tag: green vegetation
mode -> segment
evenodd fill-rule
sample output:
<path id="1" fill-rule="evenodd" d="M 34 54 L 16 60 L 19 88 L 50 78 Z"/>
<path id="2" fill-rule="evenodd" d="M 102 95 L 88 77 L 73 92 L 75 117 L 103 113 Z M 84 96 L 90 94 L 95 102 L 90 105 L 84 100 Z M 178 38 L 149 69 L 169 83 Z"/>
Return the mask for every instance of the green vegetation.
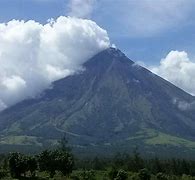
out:
<path id="1" fill-rule="evenodd" d="M 6 136 L 8 137 L 3 137 L 1 140 L 0 144 L 5 145 L 3 144 L 16 145 L 14 144 L 19 145 L 32 145 L 39 146 L 43 145 L 39 142 L 38 142 L 37 138 L 38 139 L 37 137 L 29 136 Z"/>
<path id="2" fill-rule="evenodd" d="M 146 140 L 145 142 L 148 144 L 155 145 L 169 145 L 178 146 L 182 146 L 190 148 L 195 148 L 195 142 L 173 136 L 162 133 L 159 132 L 157 136 L 151 138 Z"/>
<path id="3" fill-rule="evenodd" d="M 74 148 L 74 153 L 78 154 L 83 157 L 87 157 L 94 156 L 97 154 L 105 156 L 112 156 L 118 152 L 133 153 L 128 150 L 134 149 L 137 146 L 139 146 L 141 151 L 150 156 L 157 156 L 160 158 L 178 157 L 179 158 L 188 158 L 195 159 L 195 143 L 193 140 L 189 140 L 176 136 L 167 134 L 151 128 L 147 128 L 143 126 L 143 127 L 134 134 L 125 138 L 110 142 L 103 139 L 102 141 L 98 141 L 93 140 L 90 136 L 80 136 L 76 134 L 68 134 L 68 137 L 73 141 L 72 145 Z M 40 137 L 32 136 L 17 136 L 11 135 L 13 136 L 2 137 L 0 144 L 0 153 L 10 152 L 15 151 L 21 152 L 25 154 L 28 153 L 32 153 L 34 154 L 50 147 L 56 148 L 58 146 L 59 142 L 58 143 L 59 138 L 55 137 L 52 139 L 45 139 Z M 77 143 L 78 143 L 72 136 L 76 137 L 80 140 L 78 146 Z M 89 142 L 87 142 L 83 139 L 88 139 Z M 120 129 L 119 125 L 116 130 Z"/>
<path id="4" fill-rule="evenodd" d="M 0 179 L 5 180 L 12 180 L 16 179 L 31 180 L 44 180 L 48 179 L 59 180 L 127 180 L 195 180 L 195 161 L 186 160 L 182 159 L 160 159 L 156 158 L 150 159 L 143 159 L 136 148 L 133 155 L 123 154 L 118 153 L 114 157 L 110 158 L 103 158 L 97 157 L 90 159 L 75 159 L 73 156 L 69 147 L 67 147 L 65 140 L 61 141 L 61 145 L 58 149 L 50 150 L 45 150 L 37 155 L 27 155 L 16 152 L 8 155 L 0 155 Z"/>
<path id="5" fill-rule="evenodd" d="M 130 140 L 135 140 L 144 139 L 145 144 L 152 145 L 171 145 L 177 147 L 184 147 L 191 148 L 195 149 L 195 142 L 193 141 L 192 141 L 178 137 L 163 133 L 154 129 L 144 128 L 143 129 L 137 132 L 136 135 L 131 137 L 127 139 Z"/>

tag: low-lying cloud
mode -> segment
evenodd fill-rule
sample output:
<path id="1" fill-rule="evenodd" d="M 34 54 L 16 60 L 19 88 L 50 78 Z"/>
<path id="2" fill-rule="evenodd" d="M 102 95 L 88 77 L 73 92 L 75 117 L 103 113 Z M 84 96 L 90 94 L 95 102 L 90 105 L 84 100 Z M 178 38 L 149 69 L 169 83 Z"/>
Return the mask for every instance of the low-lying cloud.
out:
<path id="1" fill-rule="evenodd" d="M 107 32 L 100 27 L 94 21 L 68 17 L 60 17 L 55 20 L 51 19 L 47 24 L 41 24 L 32 20 L 27 22 L 15 20 L 5 23 L 0 24 L 0 111 L 22 100 L 30 97 L 34 97 L 47 87 L 54 81 L 67 76 L 81 69 L 84 62 L 97 53 L 109 47 L 110 43 Z"/>
<path id="2" fill-rule="evenodd" d="M 159 66 L 151 67 L 149 69 L 156 74 L 171 82 L 175 85 L 179 87 L 189 93 L 193 95 L 195 95 L 195 62 L 189 59 L 188 54 L 184 51 L 172 51 L 163 59 L 162 59 Z"/>
<path id="3" fill-rule="evenodd" d="M 195 108 L 195 101 L 191 102 L 187 102 L 183 100 L 177 99 L 179 98 L 174 98 L 173 100 L 173 104 L 177 106 L 178 108 L 179 109 L 183 111 L 190 110 Z"/>

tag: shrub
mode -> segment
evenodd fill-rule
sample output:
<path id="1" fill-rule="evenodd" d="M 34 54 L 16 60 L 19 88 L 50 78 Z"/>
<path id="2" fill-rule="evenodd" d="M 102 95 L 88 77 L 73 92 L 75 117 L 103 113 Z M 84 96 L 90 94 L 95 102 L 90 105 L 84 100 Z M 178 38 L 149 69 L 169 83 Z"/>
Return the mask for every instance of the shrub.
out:
<path id="1" fill-rule="evenodd" d="M 165 174 L 161 173 L 158 173 L 156 176 L 157 180 L 168 180 L 168 178 Z"/>
<path id="2" fill-rule="evenodd" d="M 149 172 L 145 167 L 144 169 L 140 170 L 138 174 L 139 178 L 142 180 L 150 180 L 151 176 Z"/>
<path id="3" fill-rule="evenodd" d="M 7 175 L 8 177 L 8 175 L 7 171 L 3 170 L 0 170 L 0 179 L 5 178 Z"/>
<path id="4" fill-rule="evenodd" d="M 87 171 L 84 170 L 80 175 L 81 179 L 82 180 L 95 180 L 95 175 L 94 171 L 91 170 Z"/>
<path id="5" fill-rule="evenodd" d="M 115 179 L 116 180 L 125 180 L 129 177 L 128 176 L 127 172 L 123 170 L 119 170 Z"/>

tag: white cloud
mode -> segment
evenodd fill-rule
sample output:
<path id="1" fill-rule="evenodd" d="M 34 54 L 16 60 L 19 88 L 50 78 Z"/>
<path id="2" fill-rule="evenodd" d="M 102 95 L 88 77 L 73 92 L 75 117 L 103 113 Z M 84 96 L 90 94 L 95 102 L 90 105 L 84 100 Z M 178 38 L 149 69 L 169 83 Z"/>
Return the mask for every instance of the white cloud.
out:
<path id="1" fill-rule="evenodd" d="M 184 51 L 172 51 L 163 59 L 162 59 L 159 66 L 151 67 L 149 69 L 156 74 L 171 82 L 177 86 L 181 88 L 187 92 L 193 95 L 195 95 L 195 63 L 194 61 L 189 59 L 188 54 Z"/>
<path id="2" fill-rule="evenodd" d="M 84 18 L 88 18 L 92 15 L 91 14 L 93 11 L 96 0 L 70 0 L 68 7 L 69 5 L 69 15 L 75 17 Z"/>
<path id="3" fill-rule="evenodd" d="M 194 109 L 195 105 L 195 101 L 191 102 L 190 103 L 180 99 L 176 98 L 173 99 L 173 104 L 177 106 L 178 108 L 179 109 L 183 111 Z"/>
<path id="4" fill-rule="evenodd" d="M 109 38 L 106 31 L 102 29 L 93 21 L 67 17 L 60 17 L 56 20 L 52 20 L 44 25 L 34 21 L 28 21 L 28 22 L 13 20 L 5 24 L 0 24 L 0 110 L 4 109 L 4 108 L 29 97 L 33 97 L 39 94 L 42 90 L 46 88 L 54 81 L 74 73 L 76 71 L 82 69 L 82 64 L 95 54 L 109 47 L 110 45 Z"/>

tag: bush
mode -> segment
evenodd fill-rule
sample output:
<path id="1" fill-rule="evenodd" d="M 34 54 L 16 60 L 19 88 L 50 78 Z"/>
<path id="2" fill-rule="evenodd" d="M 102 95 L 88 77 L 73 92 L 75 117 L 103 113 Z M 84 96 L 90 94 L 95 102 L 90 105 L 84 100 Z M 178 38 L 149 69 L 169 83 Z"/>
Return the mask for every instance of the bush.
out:
<path id="1" fill-rule="evenodd" d="M 123 169 L 118 170 L 114 167 L 113 167 L 108 171 L 108 175 L 109 179 L 114 180 L 126 180 L 128 177 L 128 175 L 126 171 L 122 170 Z"/>
<path id="2" fill-rule="evenodd" d="M 87 171 L 84 170 L 80 175 L 81 179 L 82 180 L 95 180 L 95 175 L 94 171 L 91 170 Z"/>
<path id="3" fill-rule="evenodd" d="M 138 175 L 140 179 L 141 180 L 150 180 L 151 176 L 149 172 L 145 167 L 144 169 L 140 170 L 138 174 Z"/>
<path id="4" fill-rule="evenodd" d="M 140 179 L 137 173 L 133 173 L 135 174 L 131 175 L 131 180 L 140 180 Z"/>
<path id="5" fill-rule="evenodd" d="M 80 177 L 77 175 L 72 175 L 70 176 L 71 180 L 80 180 Z"/>
<path id="6" fill-rule="evenodd" d="M 157 180 L 168 180 L 168 178 L 165 174 L 161 173 L 158 173 L 156 176 Z"/>
<path id="7" fill-rule="evenodd" d="M 117 176 L 118 172 L 116 168 L 114 167 L 112 167 L 108 172 L 108 176 L 110 180 L 114 180 Z"/>
<path id="8" fill-rule="evenodd" d="M 194 180 L 192 176 L 183 174 L 181 179 L 184 180 Z"/>
<path id="9" fill-rule="evenodd" d="M 3 170 L 0 170 L 0 179 L 7 177 L 8 175 L 7 171 Z"/>
<path id="10" fill-rule="evenodd" d="M 123 170 L 119 170 L 115 179 L 116 180 L 125 180 L 129 177 L 128 176 L 127 172 Z"/>

